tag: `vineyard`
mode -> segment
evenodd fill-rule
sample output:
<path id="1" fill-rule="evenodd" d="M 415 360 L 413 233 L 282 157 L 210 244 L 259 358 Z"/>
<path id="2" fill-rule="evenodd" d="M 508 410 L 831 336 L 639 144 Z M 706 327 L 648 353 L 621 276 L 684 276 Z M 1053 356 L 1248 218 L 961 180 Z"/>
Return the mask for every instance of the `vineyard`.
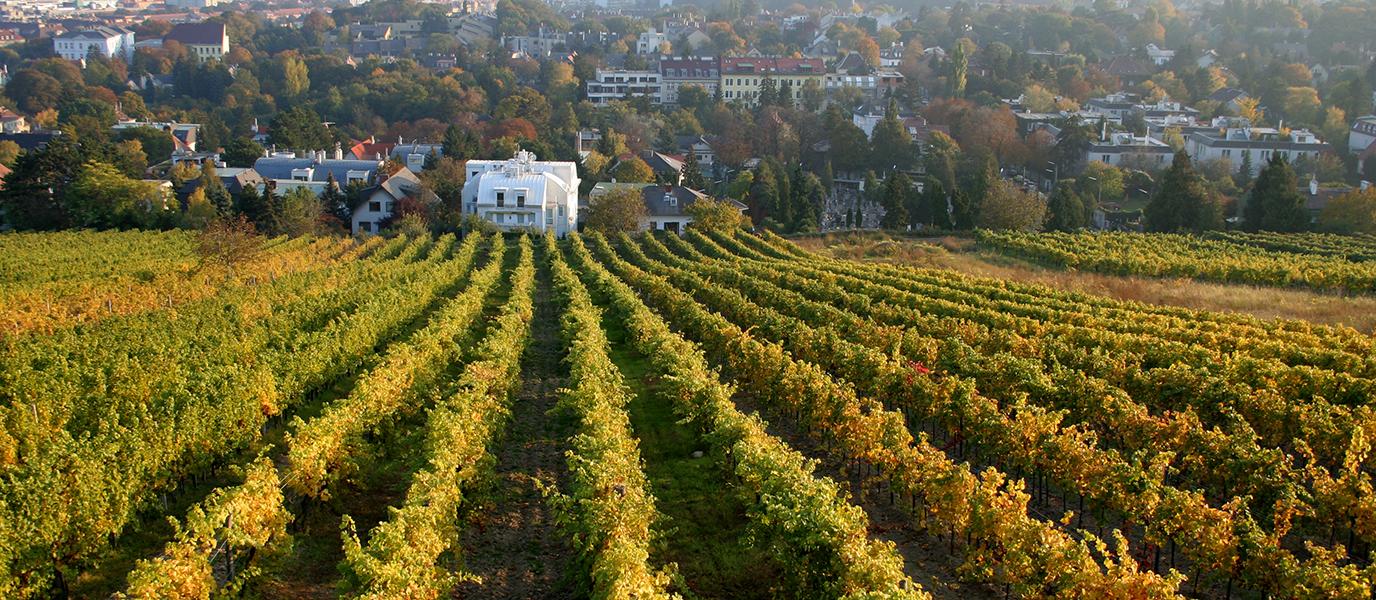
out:
<path id="1" fill-rule="evenodd" d="M 1299 287 L 1353 294 L 1369 294 L 1376 290 L 1376 239 L 1368 235 L 1347 236 L 1317 233 L 1297 234 L 1222 232 L 1198 236 L 1183 234 L 1147 234 L 1116 232 L 1063 233 L 1037 233 L 980 231 L 977 236 L 979 248 L 1060 268 L 1068 268 L 1117 275 L 1191 278 L 1210 281 L 1281 287 Z"/>
<path id="2" fill-rule="evenodd" d="M 1376 585 L 1375 452 L 1376 340 L 1353 329 L 1133 303 L 948 271 L 826 258 L 772 235 L 689 232 L 680 237 L 572 235 L 567 239 L 470 235 L 366 240 L 274 239 L 232 274 L 198 269 L 192 240 L 177 234 L 84 232 L 0 237 L 9 252 L 0 361 L 0 598 L 251 598 L 1370 598 Z M 1144 251 L 1143 264 L 1210 265 L 1228 277 L 1288 277 L 1255 282 L 1362 290 L 1371 239 L 1229 233 L 1208 240 L 1160 235 L 1152 255 L 1133 236 L 986 234 L 979 243 L 1080 268 L 1106 268 L 1112 258 Z M 1262 259 L 1303 256 L 1282 274 Z M 1254 273 L 1223 270 L 1254 258 Z"/>

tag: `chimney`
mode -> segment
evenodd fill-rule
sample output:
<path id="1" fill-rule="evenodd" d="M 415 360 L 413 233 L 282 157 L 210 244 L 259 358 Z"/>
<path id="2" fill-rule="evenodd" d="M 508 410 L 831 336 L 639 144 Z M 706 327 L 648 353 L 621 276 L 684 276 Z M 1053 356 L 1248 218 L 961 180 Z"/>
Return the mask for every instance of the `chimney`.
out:
<path id="1" fill-rule="evenodd" d="M 337 142 L 335 146 L 334 153 L 334 160 L 343 160 L 343 154 L 341 145 Z"/>

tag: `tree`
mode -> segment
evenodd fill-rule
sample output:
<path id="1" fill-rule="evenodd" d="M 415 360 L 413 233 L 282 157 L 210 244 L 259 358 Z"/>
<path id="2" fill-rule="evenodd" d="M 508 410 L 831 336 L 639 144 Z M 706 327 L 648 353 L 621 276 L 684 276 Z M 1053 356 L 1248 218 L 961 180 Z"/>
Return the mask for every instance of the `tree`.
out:
<path id="1" fill-rule="evenodd" d="M 283 95 L 287 98 L 297 98 L 309 90 L 310 85 L 309 70 L 305 62 L 292 54 L 285 53 L 278 56 L 278 64 L 281 74 L 280 82 Z"/>
<path id="2" fill-rule="evenodd" d="M 246 217 L 250 221 L 254 223 L 264 222 L 267 217 L 267 208 L 256 185 L 249 184 L 243 187 L 235 197 L 235 212 Z"/>
<path id="3" fill-rule="evenodd" d="M 647 163 L 638 157 L 633 156 L 619 162 L 612 172 L 618 182 L 631 183 L 653 183 L 655 179 L 655 173 Z"/>
<path id="4" fill-rule="evenodd" d="M 873 167 L 878 170 L 896 168 L 906 170 L 915 163 L 916 158 L 911 137 L 897 115 L 896 101 L 891 97 L 884 117 L 874 128 L 871 140 L 871 152 Z"/>
<path id="5" fill-rule="evenodd" d="M 307 187 L 298 187 L 291 190 L 282 197 L 281 208 L 275 223 L 276 229 L 273 233 L 294 236 L 308 235 L 315 232 L 322 212 L 322 207 L 319 197 Z"/>
<path id="6" fill-rule="evenodd" d="M 326 185 L 319 197 L 319 203 L 324 214 L 332 217 L 345 225 L 351 223 L 352 209 L 349 205 L 347 197 L 335 179 L 332 172 L 327 177 Z"/>
<path id="7" fill-rule="evenodd" d="M 229 215 L 233 209 L 234 202 L 231 195 L 219 177 L 213 164 L 208 161 L 201 166 L 200 188 L 205 190 L 206 198 L 217 210 L 220 215 Z"/>
<path id="8" fill-rule="evenodd" d="M 771 165 L 765 161 L 753 174 L 748 194 L 748 202 L 750 217 L 756 226 L 762 226 L 765 221 L 773 216 L 772 212 L 779 203 L 780 195 L 777 178 Z"/>
<path id="9" fill-rule="evenodd" d="M 689 151 L 686 158 L 682 173 L 682 185 L 691 189 L 698 190 L 702 190 L 706 189 L 708 183 L 706 178 L 703 174 L 695 152 Z"/>
<path id="10" fill-rule="evenodd" d="M 694 219 L 689 226 L 695 229 L 727 233 L 733 232 L 745 226 L 749 221 L 735 203 L 709 198 L 700 198 L 688 205 L 683 211 Z"/>
<path id="11" fill-rule="evenodd" d="M 1244 225 L 1251 231 L 1261 230 L 1287 232 L 1299 231 L 1306 228 L 1310 220 L 1306 210 L 1304 197 L 1299 193 L 1296 174 L 1285 159 L 1276 152 L 1257 176 L 1244 208 Z"/>
<path id="12" fill-rule="evenodd" d="M 144 154 L 156 164 L 168 159 L 172 155 L 175 145 L 174 139 L 168 132 L 148 126 L 139 126 L 120 130 L 117 139 L 123 141 L 138 141 Z"/>
<path id="13" fill-rule="evenodd" d="M 801 172 L 795 173 L 795 182 L 792 189 L 793 203 L 790 211 L 791 223 L 791 230 L 795 232 L 812 232 L 818 229 L 819 216 L 825 203 L 826 192 L 818 177 L 811 172 Z"/>
<path id="14" fill-rule="evenodd" d="M 24 112 L 32 114 L 48 109 L 55 108 L 62 95 L 62 84 L 54 77 L 44 72 L 32 69 L 23 69 L 15 73 L 5 88 L 5 95 L 17 102 L 17 107 Z"/>
<path id="15" fill-rule="evenodd" d="M 22 149 L 16 142 L 9 140 L 0 140 L 0 165 L 4 165 L 7 167 L 13 167 Z"/>
<path id="16" fill-rule="evenodd" d="M 1078 169 L 1094 139 L 1088 127 L 1077 118 L 1072 118 L 1058 133 L 1053 153 L 1057 169 L 1060 173 L 1069 175 Z"/>
<path id="17" fill-rule="evenodd" d="M 824 123 L 831 148 L 829 157 L 842 172 L 849 172 L 859 170 L 869 164 L 869 142 L 864 133 L 835 103 L 828 107 L 824 119 Z"/>
<path id="18" fill-rule="evenodd" d="M 1318 217 L 1318 228 L 1325 231 L 1344 234 L 1362 233 L 1369 234 L 1376 234 L 1376 186 L 1361 190 L 1346 193 L 1331 200 Z"/>
<path id="19" fill-rule="evenodd" d="M 909 216 L 907 210 L 909 195 L 913 193 L 911 181 L 902 171 L 894 171 L 889 174 L 883 185 L 883 200 L 882 205 L 886 212 L 881 222 L 882 227 L 888 229 L 905 229 L 909 223 Z"/>
<path id="20" fill-rule="evenodd" d="M 964 97 L 967 82 L 968 62 L 968 58 L 963 44 L 958 41 L 954 45 L 950 57 L 950 69 L 949 80 L 951 95 L 956 98 L 960 98 Z"/>
<path id="21" fill-rule="evenodd" d="M 480 151 L 480 144 L 478 138 L 470 129 L 457 125 L 450 125 L 445 132 L 442 148 L 445 157 L 460 160 L 466 160 L 472 158 L 476 158 Z"/>
<path id="22" fill-rule="evenodd" d="M 989 190 L 979 207 L 978 225 L 983 228 L 999 230 L 1039 231 L 1046 219 L 1047 204 L 1037 194 L 1026 191 L 1005 180 L 999 179 Z"/>
<path id="23" fill-rule="evenodd" d="M 207 200 L 203 189 L 198 188 L 190 194 L 187 200 L 187 207 L 182 216 L 181 227 L 195 229 L 203 229 L 217 218 L 217 212 L 214 206 Z"/>
<path id="24" fill-rule="evenodd" d="M 1160 186 L 1144 210 L 1147 230 L 1159 232 L 1200 231 L 1220 228 L 1222 224 L 1221 206 L 1207 190 L 1203 178 L 1196 173 L 1188 156 L 1182 151 L 1176 153 L 1171 165 L 1164 174 Z"/>
<path id="25" fill-rule="evenodd" d="M 234 138 L 227 143 L 221 155 L 227 166 L 239 168 L 247 168 L 252 167 L 256 160 L 264 155 L 265 151 L 264 147 L 251 139 L 247 138 Z"/>
<path id="26" fill-rule="evenodd" d="M 614 189 L 591 199 L 585 220 L 586 227 L 591 230 L 609 233 L 638 231 L 642 222 L 647 216 L 647 210 L 642 195 L 642 189 L 638 186 L 627 186 Z"/>
<path id="27" fill-rule="evenodd" d="M 946 190 L 940 181 L 934 177 L 928 176 L 924 183 L 922 192 L 917 203 L 917 209 L 914 213 L 914 222 L 919 223 L 941 229 L 947 229 L 951 227 Z"/>
<path id="28" fill-rule="evenodd" d="M 159 194 L 154 184 L 127 177 L 111 164 L 91 161 L 84 164 L 65 194 L 69 213 L 77 225 L 96 228 L 122 228 L 142 226 L 149 222 L 149 216 L 153 209 L 161 210 L 161 205 L 152 207 L 151 203 Z"/>
<path id="29" fill-rule="evenodd" d="M 1067 232 L 1076 230 L 1085 226 L 1085 212 L 1083 202 L 1067 180 L 1056 187 L 1047 204 L 1047 214 L 1046 229 Z"/>
<path id="30" fill-rule="evenodd" d="M 760 87 L 756 104 L 757 107 L 774 106 L 779 104 L 777 89 L 777 83 L 772 77 L 766 76 L 761 80 Z"/>
<path id="31" fill-rule="evenodd" d="M 305 150 L 322 150 L 333 144 L 333 137 L 317 113 L 309 109 L 296 107 L 278 113 L 271 122 L 269 136 L 271 143 L 284 149 Z"/>
<path id="32" fill-rule="evenodd" d="M 196 252 L 200 259 L 200 268 L 221 268 L 233 273 L 235 268 L 252 260 L 261 250 L 263 240 L 256 232 L 254 225 L 241 215 L 236 217 L 223 217 L 213 220 L 196 238 Z"/>

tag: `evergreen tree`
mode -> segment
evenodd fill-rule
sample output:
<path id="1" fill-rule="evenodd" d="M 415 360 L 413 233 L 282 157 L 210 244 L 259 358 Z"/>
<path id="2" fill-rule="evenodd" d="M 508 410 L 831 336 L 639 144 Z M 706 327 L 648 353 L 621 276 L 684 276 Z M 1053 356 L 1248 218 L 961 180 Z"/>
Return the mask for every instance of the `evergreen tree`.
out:
<path id="1" fill-rule="evenodd" d="M 777 84 L 772 77 L 765 77 L 761 82 L 757 103 L 757 107 L 773 106 L 778 104 L 777 91 Z"/>
<path id="2" fill-rule="evenodd" d="M 947 214 L 947 202 L 945 188 L 936 178 L 928 176 L 924 181 L 922 193 L 918 197 L 916 204 L 917 209 L 913 212 L 913 222 L 940 228 L 947 224 L 949 218 Z"/>
<path id="3" fill-rule="evenodd" d="M 1068 231 L 1073 231 L 1084 226 L 1084 210 L 1083 203 L 1079 195 L 1073 190 L 1069 180 L 1064 180 L 1056 188 L 1049 200 L 1047 205 L 1048 215 L 1046 226 L 1047 230 Z"/>
<path id="4" fill-rule="evenodd" d="M 1300 231 L 1306 229 L 1310 219 L 1305 207 L 1305 200 L 1298 190 L 1297 176 L 1287 161 L 1278 154 L 1274 154 L 1255 181 L 1244 209 L 1244 226 L 1251 231 L 1261 230 L 1287 232 Z"/>
<path id="5" fill-rule="evenodd" d="M 834 176 L 831 161 L 827 160 L 824 164 L 822 172 L 820 176 L 823 185 L 829 193 L 832 191 L 834 184 Z"/>
<path id="6" fill-rule="evenodd" d="M 963 46 L 957 39 L 950 56 L 951 69 L 949 77 L 951 92 L 952 97 L 960 98 L 964 96 L 967 82 L 968 63 L 968 59 Z"/>
<path id="7" fill-rule="evenodd" d="M 341 222 L 347 224 L 351 223 L 352 207 L 348 205 L 347 198 L 338 185 L 332 173 L 327 176 L 327 184 L 320 196 L 320 201 L 325 214 L 332 216 Z"/>
<path id="8" fill-rule="evenodd" d="M 970 229 L 974 228 L 978 207 L 974 204 L 969 195 L 965 190 L 958 187 L 951 199 L 953 227 L 959 229 Z"/>
<path id="9" fill-rule="evenodd" d="M 255 224 L 259 230 L 270 235 L 277 235 L 283 231 L 286 218 L 285 211 L 286 207 L 282 197 L 273 186 L 267 186 L 263 192 L 262 199 L 263 212 L 261 222 Z"/>
<path id="10" fill-rule="evenodd" d="M 969 152 L 963 153 L 957 167 L 956 175 L 958 188 L 963 191 L 969 203 L 969 211 L 972 227 L 974 216 L 979 213 L 979 208 L 988 192 L 995 183 L 1000 180 L 997 162 L 991 152 L 984 148 L 976 148 Z"/>
<path id="11" fill-rule="evenodd" d="M 883 188 L 883 206 L 885 210 L 885 215 L 881 224 L 884 229 L 905 229 L 909 223 L 909 216 L 907 210 L 908 198 L 912 191 L 911 183 L 908 177 L 900 171 L 894 171 L 886 178 Z"/>
<path id="12" fill-rule="evenodd" d="M 851 208 L 847 208 L 845 215 L 845 228 L 849 229 L 853 227 L 854 212 Z"/>
<path id="13" fill-rule="evenodd" d="M 780 106 L 791 108 L 795 107 L 794 98 L 794 92 L 790 81 L 784 79 L 779 86 L 776 99 L 776 104 Z"/>
<path id="14" fill-rule="evenodd" d="M 460 160 L 476 158 L 479 152 L 479 141 L 472 131 L 457 125 L 450 125 L 446 131 L 443 140 L 442 149 L 444 156 Z"/>
<path id="15" fill-rule="evenodd" d="M 1252 173 L 1254 169 L 1252 154 L 1249 150 L 1243 150 L 1242 159 L 1239 170 L 1233 176 L 1234 182 L 1238 188 L 1244 189 L 1252 182 Z"/>
<path id="16" fill-rule="evenodd" d="M 792 230 L 796 232 L 816 231 L 818 228 L 819 216 L 825 201 L 825 190 L 817 176 L 811 173 L 799 172 L 798 178 L 794 184 L 794 204 L 791 211 L 792 221 Z"/>
<path id="17" fill-rule="evenodd" d="M 234 207 L 234 200 L 229 192 L 219 177 L 212 162 L 207 161 L 202 166 L 199 187 L 205 190 L 206 200 L 215 207 L 218 214 L 224 216 L 230 215 Z"/>
<path id="18" fill-rule="evenodd" d="M 885 116 L 875 127 L 871 139 L 871 157 L 874 168 L 882 171 L 890 168 L 907 169 L 913 165 L 916 159 L 912 139 L 898 117 L 896 103 L 891 97 L 889 101 Z"/>
<path id="19" fill-rule="evenodd" d="M 695 153 L 690 151 L 687 155 L 682 172 L 682 185 L 695 190 L 702 190 L 706 189 L 708 183 L 706 178 L 703 174 Z"/>
<path id="20" fill-rule="evenodd" d="M 236 196 L 235 200 L 237 212 L 256 224 L 264 220 L 267 210 L 263 202 L 262 196 L 259 192 L 256 185 L 251 184 L 243 187 Z"/>
<path id="21" fill-rule="evenodd" d="M 756 171 L 747 198 L 748 208 L 753 225 L 760 226 L 772 216 L 771 211 L 779 203 L 779 192 L 777 182 L 770 164 L 765 161 Z"/>
<path id="22" fill-rule="evenodd" d="M 1202 177 L 1194 170 L 1189 157 L 1182 150 L 1175 154 L 1171 167 L 1166 172 L 1156 193 L 1150 200 L 1145 209 L 1146 228 L 1156 232 L 1200 231 L 1220 228 L 1222 224 L 1221 208 L 1209 192 Z"/>

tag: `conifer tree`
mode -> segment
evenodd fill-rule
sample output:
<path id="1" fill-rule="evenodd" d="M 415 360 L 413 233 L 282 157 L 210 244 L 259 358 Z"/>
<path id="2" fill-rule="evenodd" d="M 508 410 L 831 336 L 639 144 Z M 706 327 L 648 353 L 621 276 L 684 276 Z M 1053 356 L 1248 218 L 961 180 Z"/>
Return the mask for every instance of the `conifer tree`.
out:
<path id="1" fill-rule="evenodd" d="M 1221 208 L 1209 192 L 1202 177 L 1194 170 L 1189 157 L 1182 150 L 1175 154 L 1171 167 L 1167 169 L 1160 186 L 1145 208 L 1146 229 L 1159 232 L 1200 231 L 1222 228 Z"/>
<path id="2" fill-rule="evenodd" d="M 1298 190 L 1297 176 L 1287 161 L 1274 153 L 1267 165 L 1262 169 L 1254 183 L 1244 209 L 1244 226 L 1251 231 L 1261 230 L 1285 232 L 1300 231 L 1307 228 L 1310 219 L 1305 207 L 1305 200 Z"/>

